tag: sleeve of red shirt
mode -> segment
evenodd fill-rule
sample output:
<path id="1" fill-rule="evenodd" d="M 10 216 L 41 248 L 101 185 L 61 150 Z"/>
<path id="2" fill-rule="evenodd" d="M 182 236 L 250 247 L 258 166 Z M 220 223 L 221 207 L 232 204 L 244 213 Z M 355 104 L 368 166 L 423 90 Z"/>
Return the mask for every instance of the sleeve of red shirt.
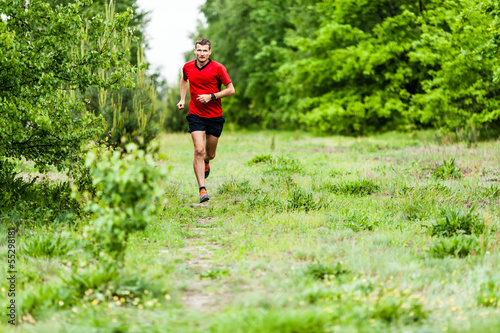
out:
<path id="1" fill-rule="evenodd" d="M 184 81 L 188 81 L 188 77 L 186 71 L 185 64 L 183 67 L 182 73 L 183 71 L 183 79 Z"/>
<path id="2" fill-rule="evenodd" d="M 231 80 L 226 69 L 223 65 L 221 65 L 218 67 L 218 71 L 217 76 L 226 87 L 230 82 L 231 84 Z"/>

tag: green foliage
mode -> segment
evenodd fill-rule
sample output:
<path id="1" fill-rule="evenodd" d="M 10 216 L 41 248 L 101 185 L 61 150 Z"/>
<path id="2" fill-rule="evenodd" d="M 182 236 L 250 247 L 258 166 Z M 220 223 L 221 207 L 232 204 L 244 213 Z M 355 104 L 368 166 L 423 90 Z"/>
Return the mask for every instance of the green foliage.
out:
<path id="1" fill-rule="evenodd" d="M 266 173 L 282 175 L 287 175 L 295 173 L 301 173 L 303 170 L 303 168 L 299 161 L 289 157 L 285 156 L 278 156 L 280 157 L 270 159 L 266 159 L 265 165 L 263 170 L 265 174 Z"/>
<path id="2" fill-rule="evenodd" d="M 497 282 L 493 281 L 494 280 L 489 280 L 489 281 L 481 284 L 479 292 L 477 296 L 477 303 L 479 306 L 490 307 L 497 307 L 500 303 L 500 287 Z"/>
<path id="3" fill-rule="evenodd" d="M 392 1 L 384 0 L 356 2 L 349 0 L 237 0 L 231 1 L 207 0 L 201 9 L 207 20 L 207 25 L 200 26 L 193 40 L 205 35 L 213 40 L 213 58 L 225 64 L 239 92 L 226 106 L 228 119 L 241 125 L 260 124 L 275 128 L 295 128 L 299 126 L 321 134 L 364 134 L 395 129 L 409 130 L 420 127 L 436 127 L 454 131 L 458 128 L 466 129 L 469 143 L 477 137 L 477 129 L 484 125 L 498 126 L 500 117 L 500 88 L 497 83 L 500 76 L 500 60 L 498 56 L 499 26 L 497 18 L 500 7 L 495 1 L 470 0 L 462 1 Z M 245 17 L 245 24 L 241 24 L 241 17 Z M 229 32 L 227 26 L 234 27 Z"/>
<path id="4" fill-rule="evenodd" d="M 289 198 L 286 204 L 289 210 L 303 210 L 307 212 L 309 211 L 318 209 L 322 207 L 321 203 L 316 200 L 311 192 L 309 192 L 301 188 L 291 190 L 291 198 Z"/>
<path id="5" fill-rule="evenodd" d="M 251 188 L 249 180 L 236 180 L 232 178 L 231 179 L 226 181 L 219 186 L 218 191 L 219 194 L 244 194 L 248 193 L 253 189 Z"/>
<path id="6" fill-rule="evenodd" d="M 366 214 L 360 213 L 356 211 L 350 211 L 346 216 L 344 221 L 345 221 L 347 227 L 356 232 L 359 231 L 364 230 L 373 231 L 376 225 L 376 222 L 372 220 L 372 218 Z"/>
<path id="7" fill-rule="evenodd" d="M 271 162 L 273 159 L 274 158 L 270 155 L 261 154 L 263 155 L 258 155 L 252 158 L 253 159 L 248 162 L 249 165 L 263 163 Z"/>
<path id="8" fill-rule="evenodd" d="M 377 301 L 373 308 L 372 319 L 380 319 L 388 323 L 399 321 L 407 323 L 417 322 L 425 320 L 428 316 L 428 312 L 424 308 L 422 303 L 415 299 L 408 301 L 404 294 L 384 295 L 379 299 Z"/>
<path id="9" fill-rule="evenodd" d="M 440 179 L 458 179 L 462 178 L 462 174 L 460 169 L 458 167 L 455 162 L 455 158 L 452 158 L 448 161 L 445 160 L 435 168 L 432 172 L 432 174 L 435 178 Z"/>
<path id="10" fill-rule="evenodd" d="M 228 269 L 220 268 L 214 268 L 216 269 L 207 270 L 200 273 L 200 278 L 218 279 L 219 278 L 226 276 L 227 276 L 231 273 L 230 272 Z"/>
<path id="11" fill-rule="evenodd" d="M 76 97 L 76 93 L 82 94 L 90 87 L 101 89 L 116 89 L 124 84 L 131 86 L 130 73 L 134 71 L 127 61 L 129 51 L 126 46 L 131 37 L 131 33 L 127 27 L 132 14 L 129 10 L 106 19 L 101 15 L 88 18 L 82 15 L 83 6 L 91 2 L 78 1 L 53 8 L 48 4 L 39 0 L 30 1 L 27 6 L 25 0 L 9 0 L 3 3 L 2 12 L 8 19 L 0 21 L 0 68 L 9 70 L 0 72 L 0 155 L 18 159 L 23 157 L 34 162 L 36 167 L 43 171 L 50 165 L 55 165 L 58 170 L 62 170 L 78 161 L 81 144 L 90 138 L 95 138 L 102 134 L 104 129 L 104 119 L 86 111 L 85 101 Z"/>
<path id="12" fill-rule="evenodd" d="M 379 186 L 369 179 L 356 179 L 351 181 L 339 181 L 335 183 L 326 184 L 325 187 L 330 192 L 341 195 L 358 195 L 356 196 L 371 195 L 379 190 Z"/>
<path id="13" fill-rule="evenodd" d="M 146 225 L 155 220 L 159 213 L 159 204 L 162 192 L 157 183 L 163 178 L 163 171 L 157 168 L 151 155 L 142 150 L 138 150 L 134 144 L 129 144 L 127 148 L 128 154 L 123 156 L 118 152 L 112 153 L 108 151 L 99 156 L 96 150 L 89 152 L 86 161 L 86 165 L 92 168 L 90 172 L 93 179 L 93 184 L 96 188 L 96 195 L 88 201 L 85 210 L 92 213 L 92 225 L 87 227 L 85 233 L 103 250 L 99 253 L 103 259 L 109 259 L 123 261 L 124 253 L 127 239 L 132 232 L 145 229 Z M 74 197 L 79 197 L 78 190 L 74 187 Z"/>
<path id="14" fill-rule="evenodd" d="M 25 239 L 22 245 L 22 255 L 34 257 L 60 257 L 66 255 L 69 251 L 74 249 L 75 245 L 66 234 L 48 234 L 38 231 L 30 236 L 29 238 Z"/>
<path id="15" fill-rule="evenodd" d="M 310 275 L 314 278 L 320 280 L 326 280 L 337 277 L 342 274 L 346 274 L 349 272 L 343 266 L 341 262 L 337 262 L 336 264 L 332 265 L 326 265 L 322 263 L 316 263 L 309 265 L 306 271 L 306 274 Z"/>
<path id="16" fill-rule="evenodd" d="M 431 235 L 435 235 L 449 237 L 456 235 L 479 235 L 483 233 L 485 229 L 485 225 L 483 219 L 472 209 L 466 211 L 449 209 L 443 209 L 441 212 L 442 217 L 436 220 L 432 225 L 430 231 Z"/>
<path id="17" fill-rule="evenodd" d="M 460 235 L 454 235 L 448 238 L 442 239 L 437 241 L 430 247 L 428 251 L 431 256 L 438 258 L 443 258 L 447 256 L 457 257 L 462 258 L 466 257 L 472 254 L 478 254 L 482 253 L 478 239 L 474 236 Z"/>

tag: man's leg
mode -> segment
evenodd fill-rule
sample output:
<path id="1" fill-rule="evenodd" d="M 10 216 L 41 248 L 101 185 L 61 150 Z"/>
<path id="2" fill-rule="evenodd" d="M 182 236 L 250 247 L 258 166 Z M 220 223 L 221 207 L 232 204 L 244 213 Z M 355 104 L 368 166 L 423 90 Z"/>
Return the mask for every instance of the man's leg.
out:
<path id="1" fill-rule="evenodd" d="M 193 167 L 196 178 L 200 187 L 204 187 L 205 185 L 204 171 L 205 167 L 204 164 L 205 152 L 204 143 L 205 131 L 195 131 L 191 133 L 194 146 L 194 154 Z M 208 141 L 208 136 L 207 139 Z"/>
<path id="2" fill-rule="evenodd" d="M 215 136 L 208 134 L 210 135 L 206 135 L 206 146 L 204 160 L 205 162 L 209 162 L 211 160 L 215 158 L 218 141 L 219 138 Z"/>

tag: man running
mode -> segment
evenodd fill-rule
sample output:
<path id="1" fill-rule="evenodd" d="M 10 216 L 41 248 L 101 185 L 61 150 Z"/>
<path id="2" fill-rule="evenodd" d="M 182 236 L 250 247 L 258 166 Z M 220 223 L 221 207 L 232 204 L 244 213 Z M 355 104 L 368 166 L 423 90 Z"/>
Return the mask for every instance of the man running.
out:
<path id="1" fill-rule="evenodd" d="M 235 91 L 233 85 L 225 67 L 221 64 L 210 59 L 211 51 L 211 42 L 205 38 L 199 38 L 195 44 L 195 50 L 196 60 L 186 63 L 183 68 L 183 75 L 180 85 L 181 99 L 177 106 L 179 110 L 184 109 L 187 90 L 189 84 L 191 100 L 189 104 L 189 112 L 186 117 L 194 146 L 194 153 L 193 168 L 199 187 L 200 203 L 210 200 L 204 183 L 210 172 L 210 166 L 209 161 L 215 157 L 218 140 L 221 134 L 225 120 L 222 115 L 221 98 L 233 95 Z M 226 88 L 221 91 L 222 83 Z"/>

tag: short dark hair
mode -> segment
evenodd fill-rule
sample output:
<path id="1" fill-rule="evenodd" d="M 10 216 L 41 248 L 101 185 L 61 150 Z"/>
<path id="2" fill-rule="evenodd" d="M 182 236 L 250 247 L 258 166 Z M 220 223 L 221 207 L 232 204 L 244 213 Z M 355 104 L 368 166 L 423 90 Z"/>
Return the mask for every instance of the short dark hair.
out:
<path id="1" fill-rule="evenodd" d="M 209 49 L 211 49 L 211 44 L 210 40 L 209 40 L 205 38 L 199 38 L 195 43 L 195 48 L 197 44 L 204 45 L 209 45 Z"/>

